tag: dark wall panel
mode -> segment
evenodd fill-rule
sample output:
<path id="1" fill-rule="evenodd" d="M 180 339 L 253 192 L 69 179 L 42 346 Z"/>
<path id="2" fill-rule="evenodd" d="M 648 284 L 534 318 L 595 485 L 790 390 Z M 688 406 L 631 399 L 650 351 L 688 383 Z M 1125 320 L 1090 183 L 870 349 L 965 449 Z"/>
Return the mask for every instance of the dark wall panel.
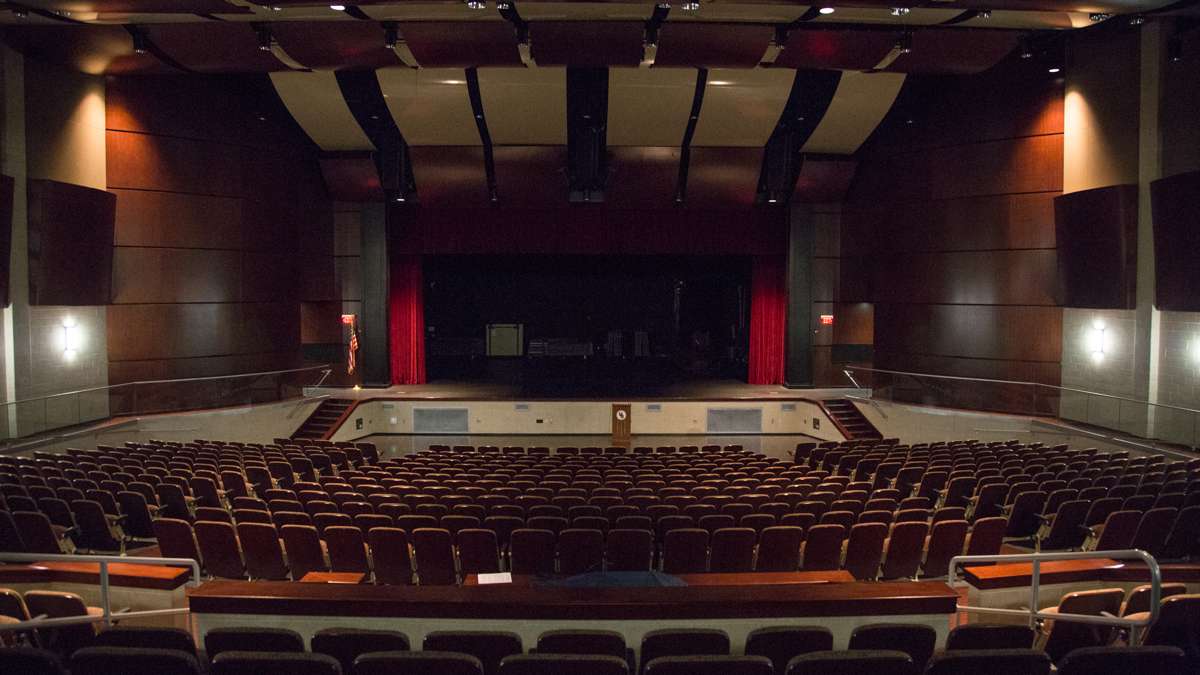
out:
<path id="1" fill-rule="evenodd" d="M 14 198 L 14 181 L 12 177 L 5 175 L 0 175 L 0 307 L 7 306 L 9 302 L 9 287 L 11 252 L 12 218 Z"/>
<path id="2" fill-rule="evenodd" d="M 1064 306 L 1083 308 L 1116 309 L 1134 309 L 1136 304 L 1138 187 L 1134 185 L 1121 185 L 1076 192 L 1058 197 L 1055 201 L 1060 297 Z"/>
<path id="3" fill-rule="evenodd" d="M 338 297 L 333 275 L 332 216 L 313 145 L 287 116 L 265 80 L 241 77 L 217 78 L 189 76 L 108 80 L 108 180 L 116 196 L 112 303 L 108 309 L 109 374 L 113 383 L 142 379 L 190 377 L 290 368 L 301 364 L 301 296 Z"/>
<path id="4" fill-rule="evenodd" d="M 910 76 L 895 105 L 861 153 L 859 167 L 842 220 L 838 314 L 852 308 L 854 319 L 843 328 L 861 339 L 864 326 L 872 327 L 875 366 L 895 370 L 1056 383 L 1060 380 L 1062 315 L 1058 291 L 1060 233 L 1055 230 L 1054 200 L 1062 191 L 1062 84 L 1014 57 L 985 73 L 972 76 Z"/>
<path id="5" fill-rule="evenodd" d="M 106 191 L 49 180 L 29 180 L 27 184 L 28 212 L 29 301 L 33 305 L 107 305 L 111 293 L 115 196 Z"/>
<path id="6" fill-rule="evenodd" d="M 1197 206 L 1200 202 L 1200 171 L 1194 171 L 1151 182 L 1151 196 L 1153 212 L 1156 277 L 1156 305 L 1160 310 L 1177 311 L 1200 311 L 1200 265 L 1197 265 L 1196 253 L 1200 248 L 1200 229 L 1197 225 Z"/>

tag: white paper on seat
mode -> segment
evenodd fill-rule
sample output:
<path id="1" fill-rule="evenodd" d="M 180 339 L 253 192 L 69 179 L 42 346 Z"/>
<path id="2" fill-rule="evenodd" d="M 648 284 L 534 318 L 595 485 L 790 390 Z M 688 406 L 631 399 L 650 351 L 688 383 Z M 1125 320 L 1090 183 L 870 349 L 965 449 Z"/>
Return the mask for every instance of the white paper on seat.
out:
<path id="1" fill-rule="evenodd" d="M 512 583 L 512 575 L 508 572 L 500 573 L 482 573 L 477 575 L 477 581 L 478 585 L 507 584 Z"/>

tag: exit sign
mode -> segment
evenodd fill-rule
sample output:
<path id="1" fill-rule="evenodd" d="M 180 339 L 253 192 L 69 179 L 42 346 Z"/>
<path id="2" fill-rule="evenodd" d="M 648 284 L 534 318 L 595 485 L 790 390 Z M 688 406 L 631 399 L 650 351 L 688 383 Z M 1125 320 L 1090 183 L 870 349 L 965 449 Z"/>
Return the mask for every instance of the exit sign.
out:
<path id="1" fill-rule="evenodd" d="M 828 314 L 821 314 L 820 317 L 820 325 L 834 325 L 834 315 Z"/>

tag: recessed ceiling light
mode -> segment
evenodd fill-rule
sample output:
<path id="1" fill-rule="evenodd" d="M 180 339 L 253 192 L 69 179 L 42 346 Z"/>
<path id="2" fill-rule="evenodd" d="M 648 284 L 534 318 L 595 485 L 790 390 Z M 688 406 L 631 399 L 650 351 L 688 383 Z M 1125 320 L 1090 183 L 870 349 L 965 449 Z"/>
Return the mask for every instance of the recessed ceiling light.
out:
<path id="1" fill-rule="evenodd" d="M 345 5 L 337 4 L 332 4 L 328 6 L 331 10 L 338 11 L 345 11 L 346 7 Z"/>
<path id="2" fill-rule="evenodd" d="M 1048 73 L 1055 74 L 1061 72 L 1061 68 L 1057 67 L 1052 67 L 1048 69 Z"/>
<path id="3" fill-rule="evenodd" d="M 910 13 L 911 9 L 907 7 L 894 7 L 890 9 L 893 16 L 904 16 Z"/>
<path id="4" fill-rule="evenodd" d="M 439 81 L 439 83 L 447 85 L 459 85 L 466 84 L 465 80 L 453 79 L 443 80 Z"/>
<path id="5" fill-rule="evenodd" d="M 727 86 L 733 84 L 733 82 L 725 80 L 711 80 L 707 83 L 714 86 Z"/>
<path id="6" fill-rule="evenodd" d="M 836 10 L 832 7 L 822 7 L 818 10 L 820 14 L 825 15 L 833 14 Z"/>

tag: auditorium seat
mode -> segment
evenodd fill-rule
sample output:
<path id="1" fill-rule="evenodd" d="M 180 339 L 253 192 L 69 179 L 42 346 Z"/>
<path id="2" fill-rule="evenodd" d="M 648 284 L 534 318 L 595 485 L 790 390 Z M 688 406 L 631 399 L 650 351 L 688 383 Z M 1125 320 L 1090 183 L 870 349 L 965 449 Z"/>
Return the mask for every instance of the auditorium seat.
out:
<path id="1" fill-rule="evenodd" d="M 332 526 L 325 529 L 323 534 L 326 545 L 330 563 L 330 570 L 334 572 L 357 572 L 370 575 L 370 566 L 365 542 L 361 532 L 357 527 L 349 526 Z"/>
<path id="2" fill-rule="evenodd" d="M 131 626 L 117 626 L 102 631 L 96 635 L 93 644 L 98 647 L 143 648 L 175 650 L 196 657 L 196 646 L 192 636 L 188 631 L 178 628 Z"/>
<path id="3" fill-rule="evenodd" d="M 13 517 L 12 513 L 6 510 L 0 510 L 0 552 L 17 553 L 28 552 L 28 548 L 23 540 L 23 537 Z"/>
<path id="4" fill-rule="evenodd" d="M 878 523 L 860 523 L 852 526 L 845 548 L 845 557 L 843 568 L 858 580 L 867 581 L 874 580 L 878 574 L 883 553 L 884 543 L 888 530 L 888 526 Z"/>
<path id="5" fill-rule="evenodd" d="M 397 631 L 342 628 L 326 628 L 316 632 L 311 639 L 311 652 L 332 656 L 340 665 L 343 673 L 352 673 L 355 660 L 363 654 L 374 652 L 393 652 L 410 650 L 407 636 Z"/>
<path id="6" fill-rule="evenodd" d="M 711 572 L 753 572 L 754 549 L 757 537 L 754 529 L 733 527 L 718 529 L 712 533 L 710 544 L 710 560 L 709 567 Z"/>
<path id="7" fill-rule="evenodd" d="M 772 675 L 773 670 L 771 661 L 765 657 L 757 656 L 672 656 L 655 658 L 645 665 L 643 675 Z"/>
<path id="8" fill-rule="evenodd" d="M 666 531 L 663 541 L 662 571 L 669 574 L 704 573 L 707 569 L 709 531 L 698 528 L 682 528 Z"/>
<path id="9" fill-rule="evenodd" d="M 23 598 L 30 617 L 58 618 L 90 616 L 97 617 L 103 614 L 102 608 L 87 606 L 79 595 L 67 592 L 36 590 L 30 590 L 25 593 Z M 91 645 L 95 638 L 97 623 L 90 623 L 37 629 L 38 642 L 41 646 L 55 651 L 63 655 L 68 655 L 77 649 Z"/>
<path id="10" fill-rule="evenodd" d="M 1060 504 L 1052 517 L 1042 519 L 1049 524 L 1044 524 L 1036 539 L 1036 549 L 1049 551 L 1079 549 L 1083 544 L 1088 534 L 1084 522 L 1092 504 L 1083 500 L 1070 500 Z"/>
<path id="11" fill-rule="evenodd" d="M 152 540 L 154 536 L 152 524 L 153 517 L 145 495 L 135 491 L 123 491 L 116 495 L 117 501 L 121 510 L 125 517 L 122 525 L 127 534 L 134 539 L 147 540 Z"/>
<path id="12" fill-rule="evenodd" d="M 967 538 L 965 554 L 969 556 L 992 555 L 998 555 L 1002 546 L 1004 533 L 1007 526 L 1006 520 L 1002 517 L 992 517 L 974 521 Z"/>
<path id="13" fill-rule="evenodd" d="M 1118 510 L 1109 514 L 1102 525 L 1097 528 L 1093 528 L 1093 543 L 1086 548 L 1090 550 L 1106 551 L 1111 550 L 1125 550 L 1130 548 L 1142 517 L 1142 513 L 1137 511 Z"/>
<path id="14" fill-rule="evenodd" d="M 895 651 L 852 650 L 848 651 L 826 651 L 814 652 L 797 656 L 789 662 L 786 675 L 916 675 L 921 672 L 914 666 L 910 657 L 905 652 Z"/>
<path id="15" fill-rule="evenodd" d="M 881 579 L 916 578 L 923 556 L 925 540 L 929 530 L 928 523 L 923 522 L 899 522 L 894 525 L 887 540 L 885 552 L 879 575 Z"/>
<path id="16" fill-rule="evenodd" d="M 780 572 L 797 570 L 799 566 L 800 552 L 804 537 L 804 529 L 797 527 L 775 525 L 763 529 L 759 536 L 759 544 L 755 567 L 756 571 L 763 572 Z"/>
<path id="17" fill-rule="evenodd" d="M 246 571 L 239 548 L 235 529 L 231 524 L 223 522 L 197 521 L 193 529 L 207 573 L 215 577 L 231 579 L 246 579 Z"/>
<path id="18" fill-rule="evenodd" d="M 924 561 L 921 568 L 923 577 L 938 578 L 947 576 L 950 560 L 961 553 L 964 549 L 969 530 L 969 524 L 964 520 L 943 520 L 933 525 L 926 543 Z"/>
<path id="19" fill-rule="evenodd" d="M 624 659 L 608 655 L 580 654 L 519 654 L 506 657 L 501 661 L 498 671 L 499 675 L 560 675 L 566 673 L 574 675 L 628 675 L 629 671 L 628 663 Z"/>
<path id="20" fill-rule="evenodd" d="M 134 647 L 97 646 L 79 649 L 70 656 L 69 667 L 72 675 L 110 675 L 114 673 L 125 675 L 199 675 L 203 672 L 194 655 L 186 652 L 170 649 Z"/>
<path id="21" fill-rule="evenodd" d="M 21 675 L 69 675 L 60 657 L 52 651 L 28 647 L 5 647 L 0 649 L 0 673 L 17 673 Z"/>
<path id="22" fill-rule="evenodd" d="M 279 533 L 282 539 L 287 561 L 294 580 L 298 581 L 310 572 L 325 572 L 329 570 L 317 529 L 308 525 L 284 525 L 279 528 Z"/>
<path id="23" fill-rule="evenodd" d="M 438 528 L 419 528 L 410 534 L 417 576 L 421 585 L 453 585 L 457 582 L 452 538 L 449 531 Z"/>
<path id="24" fill-rule="evenodd" d="M 456 652 L 473 656 L 483 664 L 484 675 L 498 675 L 500 662 L 507 656 L 521 654 L 523 650 L 521 639 L 516 633 L 493 631 L 434 631 L 427 634 L 423 642 L 422 651 Z"/>
<path id="25" fill-rule="evenodd" d="M 751 631 L 747 636 L 745 646 L 745 654 L 766 657 L 771 660 L 775 673 L 785 673 L 790 660 L 800 655 L 820 651 L 828 651 L 833 649 L 833 635 L 829 629 L 821 626 L 780 626 L 762 628 Z"/>
<path id="26" fill-rule="evenodd" d="M 556 533 L 548 529 L 521 528 L 514 531 L 511 536 L 510 549 L 510 569 L 512 573 L 542 575 L 554 573 Z"/>
<path id="27" fill-rule="evenodd" d="M 290 675 L 342 675 L 342 670 L 337 660 L 324 654 L 257 651 L 226 651 L 214 657 L 210 671 L 214 675 L 262 675 L 266 673 L 276 673 Z"/>
<path id="28" fill-rule="evenodd" d="M 1146 583 L 1130 590 L 1122 604 L 1119 616 L 1126 617 L 1136 613 L 1149 612 L 1152 593 L 1152 586 Z M 1182 583 L 1161 583 L 1160 588 L 1160 601 L 1172 596 L 1187 593 L 1187 586 Z"/>
<path id="29" fill-rule="evenodd" d="M 114 528 L 98 502 L 86 500 L 78 500 L 72 502 L 70 506 L 78 530 L 76 541 L 80 549 L 95 553 L 123 553 L 125 549 L 125 541 L 114 535 Z"/>
<path id="30" fill-rule="evenodd" d="M 495 532 L 489 530 L 477 528 L 467 528 L 457 532 L 455 539 L 462 575 L 500 572 L 500 555 Z"/>
<path id="31" fill-rule="evenodd" d="M 218 655 L 225 652 L 251 652 L 258 651 L 275 653 L 286 652 L 298 653 L 306 651 L 304 641 L 300 634 L 292 630 L 278 628 L 232 627 L 211 629 L 204 635 L 204 648 L 210 660 L 215 660 Z"/>
<path id="32" fill-rule="evenodd" d="M 1153 556 L 1160 556 L 1172 526 L 1175 521 L 1178 509 L 1169 508 L 1154 508 L 1144 511 L 1136 529 L 1130 548 L 1145 551 Z"/>
<path id="33" fill-rule="evenodd" d="M 853 630 L 849 639 L 848 650 L 890 650 L 904 652 L 909 656 L 918 672 L 922 672 L 934 650 L 937 639 L 936 631 L 928 625 L 895 623 L 879 623 L 861 626 Z"/>
<path id="34" fill-rule="evenodd" d="M 1032 649 L 1037 632 L 1027 626 L 1014 624 L 987 624 L 973 623 L 958 626 L 952 629 L 948 635 L 945 647 L 947 651 L 1007 649 Z"/>
<path id="35" fill-rule="evenodd" d="M 12 515 L 24 546 L 26 552 L 59 555 L 73 552 L 74 548 L 73 544 L 62 530 L 56 531 L 48 517 L 39 511 L 13 511 Z"/>
<path id="36" fill-rule="evenodd" d="M 571 654 L 606 655 L 624 660 L 632 671 L 635 664 L 633 652 L 627 647 L 623 635 L 617 631 L 564 629 L 543 632 L 538 638 L 535 652 L 546 654 Z"/>
<path id="37" fill-rule="evenodd" d="M 1183 651 L 1174 647 L 1092 647 L 1077 649 L 1071 652 L 1060 662 L 1057 671 L 1061 675 L 1128 675 L 1132 673 L 1161 673 L 1166 674 L 1187 672 L 1187 659 Z"/>
<path id="38" fill-rule="evenodd" d="M 997 648 L 996 649 L 974 650 L 963 649 L 943 652 L 932 657 L 924 675 L 1048 675 L 1051 671 L 1051 660 L 1043 651 L 1033 649 Z"/>
<path id="39" fill-rule="evenodd" d="M 1200 594 L 1173 595 L 1161 601 L 1159 617 L 1144 633 L 1143 644 L 1149 646 L 1174 646 L 1183 650 L 1193 665 L 1200 664 L 1200 607 Z"/>
<path id="40" fill-rule="evenodd" d="M 1039 645 L 1056 663 L 1071 650 L 1085 647 L 1102 646 L 1107 643 L 1111 631 L 1110 627 L 1067 621 L 1046 620 L 1043 624 L 1039 638 Z M 1044 608 L 1042 612 L 1099 616 L 1105 615 L 1118 616 L 1125 592 L 1118 588 L 1074 592 L 1065 594 L 1056 607 Z"/>
<path id="41" fill-rule="evenodd" d="M 249 522 L 242 522 L 237 525 L 237 534 L 245 559 L 246 569 L 251 579 L 276 580 L 288 580 L 291 572 L 285 561 L 279 537 L 274 525 Z"/>
<path id="42" fill-rule="evenodd" d="M 730 643 L 728 635 L 724 631 L 713 629 L 661 629 L 647 632 L 643 636 L 640 648 L 641 672 L 645 673 L 647 664 L 661 657 L 710 655 L 715 656 L 727 656 L 730 652 Z"/>
<path id="43" fill-rule="evenodd" d="M 608 532 L 605 544 L 605 551 L 606 569 L 612 571 L 650 571 L 653 555 L 653 534 L 650 530 L 630 529 L 613 529 Z"/>
<path id="44" fill-rule="evenodd" d="M 604 533 L 598 529 L 581 529 L 572 527 L 562 531 L 559 536 L 557 547 L 560 573 L 567 575 L 573 575 L 602 570 L 604 547 Z"/>
<path id="45" fill-rule="evenodd" d="M 842 543 L 845 538 L 845 528 L 840 525 L 815 525 L 807 533 L 802 554 L 802 570 L 807 571 L 839 570 L 841 563 Z"/>

